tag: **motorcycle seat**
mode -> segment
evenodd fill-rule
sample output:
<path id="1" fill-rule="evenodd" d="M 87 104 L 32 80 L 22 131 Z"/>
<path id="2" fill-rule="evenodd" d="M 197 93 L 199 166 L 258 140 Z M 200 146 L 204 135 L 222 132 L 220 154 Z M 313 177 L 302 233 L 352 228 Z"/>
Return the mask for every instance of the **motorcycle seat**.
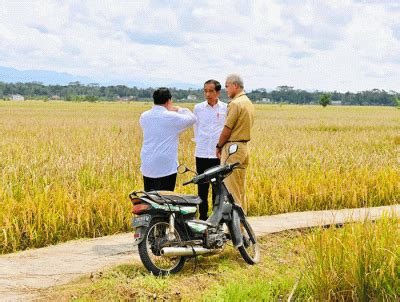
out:
<path id="1" fill-rule="evenodd" d="M 199 205 L 202 201 L 199 196 L 194 195 L 182 194 L 177 193 L 170 191 L 150 191 L 152 192 L 147 192 L 152 198 L 153 199 L 160 203 L 169 203 L 179 205 Z"/>

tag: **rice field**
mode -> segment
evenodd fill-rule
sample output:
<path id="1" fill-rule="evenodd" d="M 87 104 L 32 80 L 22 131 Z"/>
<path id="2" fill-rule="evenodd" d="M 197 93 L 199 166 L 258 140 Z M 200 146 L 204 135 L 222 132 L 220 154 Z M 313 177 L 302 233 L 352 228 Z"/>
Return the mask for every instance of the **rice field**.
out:
<path id="1" fill-rule="evenodd" d="M 400 301 L 400 220 L 395 217 L 387 216 L 375 223 L 368 221 L 361 223 L 347 225 L 341 230 L 330 229 L 326 230 L 317 230 L 305 239 L 306 250 L 310 252 L 306 253 L 306 265 L 303 278 L 298 289 L 299 300 L 332 301 Z"/>
<path id="2" fill-rule="evenodd" d="M 0 102 L 0 252 L 4 253 L 46 245 L 81 237 L 94 237 L 129 230 L 130 213 L 131 209 L 127 195 L 131 190 L 143 188 L 139 165 L 139 157 L 142 137 L 138 121 L 140 114 L 151 107 L 151 103 L 81 103 L 28 101 L 24 102 Z M 249 215 L 266 215 L 294 211 L 372 206 L 400 203 L 400 111 L 392 107 L 341 107 L 256 105 L 256 118 L 251 145 L 251 160 L 247 176 L 247 197 L 249 204 Z M 194 167 L 194 144 L 191 140 L 193 134 L 192 130 L 182 133 L 179 154 L 180 162 Z M 188 179 L 190 175 L 179 175 L 176 191 L 195 194 L 196 188 L 192 186 L 183 187 L 179 184 Z"/>

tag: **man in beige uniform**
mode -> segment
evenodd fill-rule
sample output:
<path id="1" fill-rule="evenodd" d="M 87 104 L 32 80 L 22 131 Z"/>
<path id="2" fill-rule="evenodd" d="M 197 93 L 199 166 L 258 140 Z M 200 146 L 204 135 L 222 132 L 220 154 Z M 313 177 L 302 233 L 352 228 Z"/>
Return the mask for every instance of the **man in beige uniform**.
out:
<path id="1" fill-rule="evenodd" d="M 254 121 L 254 107 L 252 103 L 243 91 L 244 88 L 243 81 L 239 75 L 232 74 L 227 77 L 225 84 L 226 91 L 228 96 L 231 100 L 228 104 L 228 110 L 225 124 L 216 147 L 216 154 L 221 160 L 221 164 L 240 162 L 239 168 L 235 169 L 232 174 L 225 179 L 225 183 L 232 194 L 236 202 L 240 204 L 247 214 L 247 205 L 245 195 L 245 175 L 249 160 L 248 148 L 247 144 L 251 139 L 251 131 Z M 233 144 L 238 144 L 238 151 L 228 158 L 228 147 Z"/>

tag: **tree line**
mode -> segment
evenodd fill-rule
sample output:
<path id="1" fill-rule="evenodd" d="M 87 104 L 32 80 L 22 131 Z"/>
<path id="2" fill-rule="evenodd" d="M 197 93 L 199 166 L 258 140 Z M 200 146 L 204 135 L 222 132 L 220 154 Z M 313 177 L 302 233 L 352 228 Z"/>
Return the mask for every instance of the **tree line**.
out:
<path id="1" fill-rule="evenodd" d="M 378 89 L 374 89 L 366 91 L 356 92 L 347 92 L 343 93 L 335 91 L 333 92 L 327 92 L 315 91 L 311 92 L 294 88 L 290 86 L 279 86 L 274 90 L 269 92 L 265 89 L 256 89 L 247 94 L 252 100 L 265 100 L 266 102 L 279 103 L 304 104 L 319 104 L 322 98 L 329 96 L 329 102 L 337 102 L 346 105 L 374 105 L 393 106 L 397 105 L 397 100 L 400 99 L 400 93 L 393 91 L 387 91 Z"/>
<path id="2" fill-rule="evenodd" d="M 45 85 L 39 82 L 23 83 L 8 83 L 0 82 L 0 99 L 8 99 L 11 95 L 18 94 L 23 96 L 27 99 L 63 99 L 67 101 L 91 101 L 104 100 L 108 101 L 119 100 L 151 100 L 155 88 L 150 87 L 146 88 L 128 87 L 124 85 L 118 85 L 104 86 L 94 83 L 86 85 L 76 82 L 72 82 L 67 85 Z M 329 95 L 330 102 L 340 103 L 344 105 L 374 105 L 393 106 L 397 105 L 400 98 L 400 93 L 393 91 L 388 91 L 376 89 L 358 92 L 336 92 L 308 91 L 294 88 L 290 86 L 279 86 L 271 91 L 261 88 L 247 92 L 248 97 L 254 102 L 269 103 L 310 104 L 319 104 L 322 95 Z M 171 92 L 175 101 L 190 101 L 197 102 L 203 99 L 203 93 L 202 89 L 183 89 L 171 88 Z M 221 98 L 226 101 L 226 94 L 222 90 Z"/>

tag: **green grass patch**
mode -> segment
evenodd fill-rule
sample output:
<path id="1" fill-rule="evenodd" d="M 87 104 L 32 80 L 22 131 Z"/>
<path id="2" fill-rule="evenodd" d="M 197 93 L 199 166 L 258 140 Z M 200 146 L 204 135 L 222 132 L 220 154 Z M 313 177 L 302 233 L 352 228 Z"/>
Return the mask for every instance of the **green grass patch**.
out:
<path id="1" fill-rule="evenodd" d="M 166 301 L 245 301 L 287 299 L 300 273 L 301 264 L 299 255 L 303 254 L 301 233 L 292 231 L 270 236 L 260 239 L 262 250 L 262 259 L 259 265 L 251 266 L 247 265 L 236 250 L 229 246 L 222 254 L 209 257 L 199 257 L 197 264 L 192 260 L 186 264 L 184 269 L 180 274 L 164 277 L 155 277 L 149 274 L 140 263 L 121 265 L 111 270 L 85 277 L 71 284 L 44 292 L 42 296 L 44 300 L 73 301 Z"/>
<path id="2" fill-rule="evenodd" d="M 73 283 L 43 292 L 43 300 L 76 301 L 251 301 L 299 301 L 400 301 L 400 237 L 399 218 L 383 217 L 380 221 L 349 224 L 341 228 L 318 229 L 306 231 L 289 231 L 278 234 L 273 234 L 259 239 L 262 250 L 261 262 L 254 266 L 247 265 L 236 250 L 229 246 L 222 254 L 209 257 L 199 257 L 198 262 L 189 261 L 182 272 L 176 275 L 161 277 L 154 277 L 147 272 L 140 262 L 122 265 L 110 270 L 85 277 Z"/>

